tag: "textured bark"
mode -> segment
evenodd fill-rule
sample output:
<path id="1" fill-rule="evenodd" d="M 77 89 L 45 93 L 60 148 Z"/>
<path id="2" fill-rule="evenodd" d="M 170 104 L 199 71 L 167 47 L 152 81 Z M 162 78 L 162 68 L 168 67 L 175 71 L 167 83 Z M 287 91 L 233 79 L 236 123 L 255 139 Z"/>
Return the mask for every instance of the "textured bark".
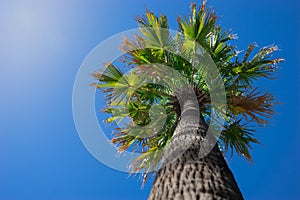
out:
<path id="1" fill-rule="evenodd" d="M 196 106 L 199 106 L 190 101 L 186 101 L 183 107 L 183 111 L 181 115 L 181 119 L 172 137 L 165 154 L 162 162 L 162 166 L 157 174 L 149 196 L 149 200 L 170 199 L 182 199 L 186 200 L 207 199 L 231 199 L 238 200 L 243 199 L 243 197 L 234 178 L 234 177 L 217 145 L 215 145 L 208 155 L 202 158 L 199 157 L 199 150 L 204 147 L 202 142 L 207 132 L 207 126 L 202 118 L 199 120 L 199 113 L 196 112 Z"/>

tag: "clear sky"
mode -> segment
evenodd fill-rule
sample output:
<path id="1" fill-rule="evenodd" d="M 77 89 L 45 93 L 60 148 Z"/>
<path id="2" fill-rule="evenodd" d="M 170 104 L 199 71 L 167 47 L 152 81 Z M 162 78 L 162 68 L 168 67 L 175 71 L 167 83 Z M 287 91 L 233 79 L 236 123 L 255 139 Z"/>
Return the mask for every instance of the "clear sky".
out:
<path id="1" fill-rule="evenodd" d="M 143 14 L 146 7 L 158 14 L 163 13 L 167 15 L 173 29 L 177 29 L 175 17 L 189 13 L 190 1 L 168 0 L 161 1 L 155 0 L 150 1 L 140 0 L 60 1 L 55 0 L 31 1 L 1 0 L 0 5 L 0 122 L 0 199 L 146 199 L 151 186 L 151 180 L 141 191 L 138 176 L 128 178 L 128 174 L 111 169 L 102 164 L 92 157 L 82 144 L 77 134 L 72 116 L 72 91 L 76 73 L 87 54 L 99 43 L 114 34 L 136 27 L 135 16 Z M 299 12 L 300 6 L 298 0 L 254 0 L 250 1 L 230 0 L 223 1 L 209 0 L 208 5 L 214 7 L 218 14 L 223 27 L 230 28 L 240 36 L 235 43 L 241 51 L 250 43 L 255 42 L 260 46 L 276 44 L 282 49 L 277 55 L 285 58 L 286 62 L 282 64 L 277 80 L 261 82 L 266 89 L 273 92 L 277 99 L 283 103 L 276 107 L 277 115 L 271 120 L 271 127 L 258 129 L 257 136 L 263 144 L 254 146 L 253 155 L 254 163 L 247 163 L 244 159 L 237 157 L 229 158 L 228 162 L 246 199 L 300 199 L 300 157 L 299 144 L 300 138 L 299 97 L 299 49 L 300 39 Z"/>

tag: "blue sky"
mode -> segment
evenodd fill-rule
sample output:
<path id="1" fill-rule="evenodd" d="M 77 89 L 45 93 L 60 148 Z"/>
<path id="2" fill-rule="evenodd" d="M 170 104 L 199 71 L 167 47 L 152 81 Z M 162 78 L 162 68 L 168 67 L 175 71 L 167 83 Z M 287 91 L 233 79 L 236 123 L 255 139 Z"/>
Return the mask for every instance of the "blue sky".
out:
<path id="1" fill-rule="evenodd" d="M 151 186 L 151 181 L 141 191 L 138 176 L 128 178 L 128 174 L 111 169 L 102 164 L 92 157 L 81 143 L 74 125 L 72 114 L 72 90 L 76 74 L 83 60 L 94 47 L 111 35 L 136 27 L 135 17 L 144 13 L 146 7 L 158 14 L 163 13 L 167 15 L 173 29 L 176 29 L 176 16 L 188 14 L 190 1 L 148 1 L 144 0 L 134 1 L 123 0 L 97 1 L 28 1 L 2 0 L 0 4 L 0 91 L 1 95 L 0 104 L 0 199 L 146 199 Z M 278 1 L 254 0 L 250 1 L 230 0 L 225 1 L 209 0 L 208 5 L 213 6 L 221 18 L 220 22 L 224 28 L 230 28 L 240 36 L 235 43 L 241 51 L 250 43 L 255 41 L 259 46 L 277 44 L 282 50 L 277 54 L 287 60 L 282 65 L 277 80 L 261 82 L 266 89 L 272 91 L 281 104 L 276 107 L 276 114 L 268 128 L 258 129 L 257 136 L 263 144 L 254 146 L 253 155 L 254 163 L 247 163 L 244 159 L 237 157 L 227 160 L 246 199 L 298 199 L 300 194 L 300 158 L 299 143 L 300 139 L 299 96 L 299 64 L 300 24 L 298 11 L 300 7 L 297 0 Z"/>

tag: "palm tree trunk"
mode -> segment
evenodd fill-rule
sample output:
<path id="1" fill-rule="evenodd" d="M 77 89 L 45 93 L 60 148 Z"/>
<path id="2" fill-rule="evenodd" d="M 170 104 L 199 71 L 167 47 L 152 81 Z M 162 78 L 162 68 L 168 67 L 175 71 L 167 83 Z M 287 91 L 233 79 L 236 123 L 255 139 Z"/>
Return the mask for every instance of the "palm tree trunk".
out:
<path id="1" fill-rule="evenodd" d="M 217 145 L 216 144 L 209 154 L 202 158 L 199 158 L 200 142 L 204 137 L 207 131 L 207 126 L 202 117 L 199 123 L 199 113 L 196 112 L 198 104 L 191 101 L 185 101 L 183 105 L 183 111 L 181 115 L 181 119 L 172 137 L 162 162 L 162 166 L 158 171 L 149 196 L 149 200 L 170 199 L 178 200 L 179 199 L 189 200 L 208 199 L 232 199 L 237 200 L 244 199 L 235 180 L 233 175 Z M 184 153 L 180 152 L 184 149 Z"/>

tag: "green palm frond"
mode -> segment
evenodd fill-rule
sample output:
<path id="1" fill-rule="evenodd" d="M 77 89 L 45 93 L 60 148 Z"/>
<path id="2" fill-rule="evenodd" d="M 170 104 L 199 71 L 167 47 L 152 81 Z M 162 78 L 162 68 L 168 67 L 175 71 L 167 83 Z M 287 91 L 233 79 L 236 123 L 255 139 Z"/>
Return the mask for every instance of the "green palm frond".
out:
<path id="1" fill-rule="evenodd" d="M 278 47 L 276 46 L 264 47 L 259 50 L 257 54 L 255 54 L 250 60 L 249 57 L 250 53 L 254 50 L 254 46 L 252 43 L 248 48 L 244 57 L 242 61 L 237 60 L 233 63 L 228 75 L 228 80 L 229 84 L 233 87 L 251 87 L 254 81 L 260 78 L 272 78 L 273 73 L 277 70 L 278 64 L 284 60 L 280 58 L 274 59 L 271 58 L 273 52 L 277 51 Z"/>
<path id="2" fill-rule="evenodd" d="M 165 15 L 161 15 L 160 17 L 156 17 L 152 12 L 148 11 L 147 11 L 145 17 L 137 18 L 137 20 L 140 24 L 141 28 L 142 26 L 141 32 L 147 39 L 147 44 L 154 47 L 159 48 L 163 48 L 169 45 L 169 44 L 171 38 L 170 37 L 168 23 L 167 19 Z"/>
<path id="3" fill-rule="evenodd" d="M 208 45 L 207 41 L 213 32 L 215 28 L 215 24 L 217 19 L 216 14 L 212 11 L 211 13 L 210 10 L 205 8 L 206 4 L 206 2 L 204 2 L 197 12 L 196 4 L 192 4 L 191 8 L 192 14 L 189 18 L 186 17 L 183 19 L 179 17 L 178 20 L 179 28 L 183 33 L 185 36 L 191 38 L 192 40 L 194 39 L 202 46 L 206 48 L 209 47 L 206 45 Z"/>
<path id="4" fill-rule="evenodd" d="M 223 142 L 225 146 L 225 150 L 227 151 L 231 148 L 231 155 L 233 154 L 233 150 L 234 150 L 239 154 L 251 161 L 252 159 L 250 153 L 251 148 L 252 150 L 251 143 L 254 143 L 259 144 L 259 141 L 253 137 L 253 133 L 256 130 L 250 129 L 241 124 L 241 120 L 237 120 L 239 121 L 232 122 L 228 125 L 225 126 L 220 137 L 220 138 Z"/>

